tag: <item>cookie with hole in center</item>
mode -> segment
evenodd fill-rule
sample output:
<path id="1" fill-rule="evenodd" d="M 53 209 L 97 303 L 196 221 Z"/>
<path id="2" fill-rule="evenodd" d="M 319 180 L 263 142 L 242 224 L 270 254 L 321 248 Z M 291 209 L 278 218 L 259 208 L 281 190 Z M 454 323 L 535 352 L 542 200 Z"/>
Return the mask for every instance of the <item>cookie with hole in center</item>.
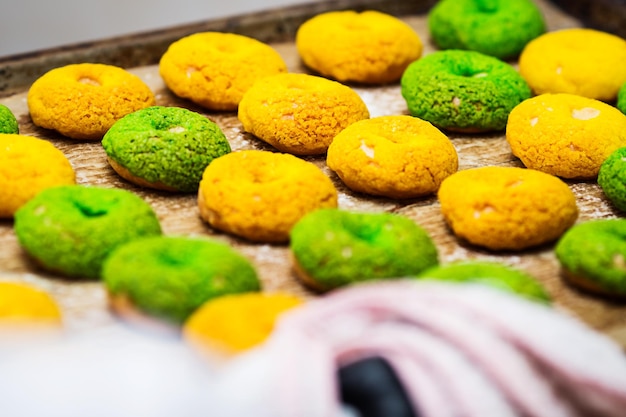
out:
<path id="1" fill-rule="evenodd" d="M 137 76 L 122 68 L 111 65 L 88 63 L 72 64 L 50 70 L 35 81 L 28 90 L 27 101 L 30 115 L 34 124 L 41 127 L 54 130 L 71 139 L 86 140 L 100 140 L 109 128 L 122 117 L 137 110 L 154 105 L 156 99 L 149 87 Z"/>
<path id="2" fill-rule="evenodd" d="M 423 46 L 418 34 L 408 24 L 393 16 L 373 10 L 359 12 L 350 10 L 321 13 L 304 22 L 298 29 L 295 42 L 299 54 L 305 64 L 322 75 L 343 82 L 355 82 L 367 84 L 383 84 L 397 81 L 409 64 L 421 57 Z"/>
<path id="3" fill-rule="evenodd" d="M 176 95 L 211 110 L 228 111 L 236 110 L 244 93 L 260 78 L 288 71 L 286 65 L 280 54 L 269 45 L 247 36 L 232 33 L 212 32 L 200 32 L 182 38 L 172 43 L 159 61 L 159 72 L 167 87 Z"/>
<path id="4" fill-rule="evenodd" d="M 369 118 L 368 108 L 359 95 L 351 88 L 338 82 L 317 76 L 297 73 L 289 73 L 267 77 L 257 82 L 246 92 L 239 106 L 238 117 L 246 131 L 283 152 L 299 155 L 315 155 L 324 154 L 335 136 L 348 126 L 357 121 Z"/>
<path id="5" fill-rule="evenodd" d="M 444 178 L 457 171 L 458 165 L 457 152 L 448 137 L 430 123 L 408 115 L 391 115 L 362 120 L 347 127 L 336 136 L 329 147 L 327 155 L 327 164 L 350 189 L 367 194 L 399 199 L 420 197 L 435 193 Z"/>
<path id="6" fill-rule="evenodd" d="M 527 168 L 535 169 L 564 178 L 573 179 L 595 179 L 603 162 L 615 150 L 626 145 L 626 116 L 614 107 L 600 101 L 576 95 L 563 93 L 559 94 L 543 94 L 522 102 L 511 111 L 506 128 L 506 138 L 514 155 L 520 159 Z"/>
<path id="7" fill-rule="evenodd" d="M 519 58 L 519 71 L 536 95 L 551 93 L 562 93 L 573 94 L 604 101 L 614 101 L 620 88 L 626 81 L 626 40 L 618 36 L 597 30 L 585 28 L 572 28 L 545 33 L 527 44 Z"/>
<path id="8" fill-rule="evenodd" d="M 519 73 L 509 64 L 496 58 L 474 51 L 447 50 L 431 53 L 409 65 L 401 80 L 401 93 L 406 102 L 411 115 L 428 121 L 439 128 L 453 131 L 470 132 L 499 131 L 505 128 L 509 113 L 518 104 L 531 96 L 531 90 Z"/>
<path id="9" fill-rule="evenodd" d="M 187 109 L 176 107 L 154 106 L 131 113 L 119 120 L 107 131 L 102 140 L 102 145 L 114 170 L 122 177 L 131 182 L 144 187 L 176 192 L 197 192 L 200 180 L 207 165 L 214 159 L 231 151 L 230 145 L 220 127 L 205 116 Z"/>
<path id="10" fill-rule="evenodd" d="M 494 250 L 521 250 L 541 245 L 555 240 L 574 224 L 578 216 L 578 209 L 575 196 L 567 184 L 557 177 L 536 170 L 514 167 L 487 166 L 459 171 L 446 178 L 442 183 L 438 193 L 442 214 L 453 233 L 458 237 L 474 245 Z"/>

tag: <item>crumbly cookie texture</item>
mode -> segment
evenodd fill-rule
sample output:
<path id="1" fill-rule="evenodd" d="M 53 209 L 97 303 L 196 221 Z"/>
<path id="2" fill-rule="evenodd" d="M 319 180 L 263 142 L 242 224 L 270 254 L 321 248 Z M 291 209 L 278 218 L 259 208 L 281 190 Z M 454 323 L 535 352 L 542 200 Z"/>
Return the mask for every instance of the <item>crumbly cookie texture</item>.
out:
<path id="1" fill-rule="evenodd" d="M 248 259 L 225 243 L 204 238 L 193 238 L 181 236 L 152 236 L 130 242 L 120 246 L 106 259 L 102 271 L 102 277 L 111 298 L 125 298 L 136 307 L 151 316 L 180 325 L 198 308 L 208 300 L 229 294 L 259 291 L 261 286 L 255 269 Z"/>
<path id="2" fill-rule="evenodd" d="M 243 95 L 257 80 L 267 76 L 286 72 L 287 68 L 283 59 L 277 51 L 268 45 L 250 37 L 231 33 L 211 32 L 200 32 L 182 38 L 171 44 L 161 58 L 159 64 L 159 72 L 168 88 L 176 95 L 189 100 L 208 109 L 224 111 L 236 110 Z"/>
<path id="3" fill-rule="evenodd" d="M 578 216 L 578 209 L 574 194 L 564 182 L 555 176 L 531 169 L 512 167 L 488 166 L 464 170 L 451 175 L 442 182 L 438 195 L 443 216 L 455 235 L 475 245 L 494 250 L 520 250 L 533 247 L 556 240 L 575 222 Z"/>
<path id="4" fill-rule="evenodd" d="M 113 167 L 121 176 L 134 183 L 153 188 L 184 192 L 197 192 L 203 171 L 212 160 L 231 151 L 230 144 L 219 126 L 203 115 L 183 108 L 154 106 L 131 113 L 119 120 L 107 131 L 102 140 L 103 147 Z"/>
<path id="5" fill-rule="evenodd" d="M 14 134 L 0 134 L 0 218 L 12 218 L 18 209 L 42 190 L 55 186 L 74 184 L 76 178 L 74 169 L 65 154 L 48 141 L 29 136 Z"/>
<path id="6" fill-rule="evenodd" d="M 320 208 L 337 207 L 338 194 L 331 180 L 315 165 L 289 154 L 274 153 L 269 151 L 243 150 L 229 153 L 216 159 L 206 168 L 199 188 L 198 201 L 201 217 L 212 227 L 253 241 L 272 242 L 288 242 L 290 229 L 306 213 Z"/>
<path id="7" fill-rule="evenodd" d="M 614 35 L 592 29 L 575 28 L 549 32 L 531 41 L 523 50 L 519 58 L 519 68 L 521 75 L 525 78 L 535 94 L 554 93 L 568 93 L 605 101 L 614 101 L 620 88 L 626 81 L 626 40 Z"/>
<path id="8" fill-rule="evenodd" d="M 617 208 L 626 213 L 626 147 L 621 147 L 610 154 L 608 158 L 604 161 L 600 167 L 597 180 L 605 195 L 613 204 Z"/>
<path id="9" fill-rule="evenodd" d="M 506 138 L 514 155 L 522 161 L 526 167 L 538 170 L 564 178 L 573 179 L 595 179 L 602 163 L 616 149 L 626 145 L 626 116 L 614 107 L 600 101 L 576 95 L 560 93 L 562 94 L 543 94 L 524 101 L 513 109 L 509 117 L 506 130 Z"/>
<path id="10" fill-rule="evenodd" d="M 572 284 L 585 290 L 599 294 L 624 298 L 626 294 L 626 219 L 599 219 L 579 223 L 566 232 L 558 242 L 555 248 L 555 253 L 563 269 L 565 279 Z"/>
<path id="11" fill-rule="evenodd" d="M 0 134 L 19 134 L 19 125 L 17 119 L 13 113 L 6 105 L 0 104 Z"/>
<path id="12" fill-rule="evenodd" d="M 334 137 L 346 127 L 357 121 L 369 118 L 369 112 L 365 103 L 355 91 L 341 83 L 317 76 L 297 73 L 288 73 L 264 78 L 258 82 L 246 92 L 239 106 L 238 117 L 245 131 L 249 132 L 283 152 L 299 155 L 313 155 L 325 153 Z"/>
<path id="13" fill-rule="evenodd" d="M 518 104 L 531 96 L 531 90 L 525 81 L 512 66 L 496 58 L 474 51 L 447 50 L 432 53 L 409 65 L 401 80 L 401 94 L 406 101 L 410 114 L 433 123 L 437 127 L 449 130 L 468 132 L 504 130 L 510 111 Z"/>
<path id="14" fill-rule="evenodd" d="M 102 264 L 108 255 L 119 245 L 141 237 L 161 234 L 161 227 L 156 214 L 150 205 L 133 193 L 122 189 L 77 185 L 67 185 L 44 189 L 21 207 L 15 214 L 14 229 L 20 244 L 30 256 L 45 269 L 72 278 L 99 279 L 101 272 Z"/>
<path id="15" fill-rule="evenodd" d="M 423 48 L 421 40 L 415 31 L 408 24 L 393 16 L 372 10 L 361 12 L 346 10 L 321 13 L 303 23 L 298 29 L 295 40 L 297 50 L 305 65 L 323 75 L 341 82 L 356 82 L 370 84 L 383 84 L 397 81 L 410 63 L 420 58 Z"/>
<path id="16" fill-rule="evenodd" d="M 376 213 L 354 212 L 337 209 L 322 209 L 307 214 L 291 230 L 290 250 L 294 261 L 294 268 L 299 278 L 308 286 L 319 291 L 327 291 L 344 286 L 370 280 L 385 279 L 393 279 L 415 275 L 423 270 L 438 265 L 438 251 L 433 241 L 424 229 L 408 217 L 389 213 Z"/>
<path id="17" fill-rule="evenodd" d="M 483 284 L 514 293 L 540 303 L 550 303 L 551 297 L 544 287 L 537 279 L 520 269 L 496 262 L 475 260 L 462 261 L 439 265 L 428 269 L 419 274 L 416 278 L 423 279 L 431 279 L 456 282 L 469 282 Z"/>
<path id="18" fill-rule="evenodd" d="M 430 11 L 428 15 L 429 32 L 439 49 L 452 49 L 473 50 L 502 59 L 516 58 L 529 41 L 544 33 L 546 29 L 544 18 L 539 8 L 531 0 L 482 1 L 470 0 L 441 0 Z"/>
<path id="19" fill-rule="evenodd" d="M 248 292 L 250 293 L 234 294 L 221 296 L 208 301 L 192 313 L 184 323 L 182 331 L 184 340 L 202 352 L 207 352 L 210 356 L 221 355 L 229 356 L 252 348 L 262 343 L 272 332 L 277 319 L 285 312 L 303 304 L 304 300 L 294 295 L 286 293 L 274 293 Z"/>
<path id="20" fill-rule="evenodd" d="M 69 138 L 81 140 L 100 140 L 109 128 L 122 117 L 135 111 L 155 104 L 155 96 L 148 86 L 137 76 L 121 68 L 110 65 L 90 63 L 68 65 L 50 70 L 35 81 L 28 90 L 27 101 L 30 115 L 34 124 L 41 127 L 54 130 Z"/>
<path id="21" fill-rule="evenodd" d="M 16 282 L 2 281 L 0 284 L 0 328 L 20 326 L 45 326 L 62 327 L 63 321 L 61 310 L 56 300 L 45 291 L 29 284 Z"/>
<path id="22" fill-rule="evenodd" d="M 394 115 L 362 120 L 347 127 L 334 138 L 327 152 L 327 164 L 350 189 L 363 193 L 399 199 L 425 196 L 436 192 L 444 178 L 457 171 L 458 165 L 457 153 L 449 138 L 430 123 L 414 117 L 405 115 Z"/>

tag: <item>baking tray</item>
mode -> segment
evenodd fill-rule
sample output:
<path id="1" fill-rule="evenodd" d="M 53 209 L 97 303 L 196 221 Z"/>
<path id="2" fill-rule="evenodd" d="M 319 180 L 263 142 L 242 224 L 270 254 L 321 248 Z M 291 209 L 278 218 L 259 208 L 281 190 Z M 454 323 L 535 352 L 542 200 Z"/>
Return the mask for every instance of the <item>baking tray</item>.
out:
<path id="1" fill-rule="evenodd" d="M 17 115 L 21 133 L 47 139 L 64 152 L 76 170 L 78 183 L 127 189 L 144 198 L 158 213 L 165 235 L 207 236 L 227 242 L 251 260 L 258 270 L 265 292 L 286 291 L 308 298 L 317 296 L 306 289 L 296 278 L 292 270 L 287 245 L 256 244 L 215 231 L 200 219 L 196 195 L 174 194 L 139 188 L 121 179 L 109 166 L 100 143 L 74 141 L 33 125 L 26 104 L 26 93 L 31 82 L 50 68 L 70 63 L 101 62 L 122 66 L 141 77 L 154 91 L 159 105 L 185 107 L 206 115 L 220 126 L 230 141 L 232 149 L 273 149 L 261 141 L 244 132 L 234 112 L 209 112 L 174 96 L 164 85 L 158 73 L 158 60 L 168 44 L 188 34 L 208 30 L 228 31 L 248 35 L 269 43 L 281 54 L 292 72 L 308 72 L 300 60 L 293 41 L 298 25 L 313 15 L 329 10 L 348 9 L 377 9 L 400 17 L 415 29 L 425 44 L 425 55 L 435 50 L 428 35 L 426 12 L 434 2 L 374 1 L 345 1 L 317 3 L 166 29 L 158 31 L 0 59 L 1 103 L 7 105 Z M 551 244 L 532 250 L 509 252 L 493 252 L 470 246 L 458 240 L 445 225 L 436 196 L 407 200 L 397 200 L 370 197 L 349 191 L 326 166 L 324 156 L 303 158 L 317 165 L 334 181 L 339 193 L 339 207 L 350 210 L 383 211 L 405 215 L 424 227 L 436 243 L 442 263 L 466 259 L 477 259 L 501 262 L 524 270 L 542 282 L 555 301 L 555 306 L 578 317 L 589 325 L 626 346 L 626 304 L 584 293 L 565 284 Z M 68 331 L 79 332 L 117 324 L 119 320 L 109 311 L 105 289 L 99 281 L 68 280 L 40 270 L 21 249 L 14 234 L 12 220 L 0 220 L 0 278 L 34 283 L 51 293 L 61 305 Z M 489 165 L 522 166 L 512 155 L 503 132 L 478 135 L 448 133 L 459 155 L 459 170 Z M 600 218 L 613 218 L 621 216 L 605 198 L 597 183 L 569 181 L 580 209 L 579 222 Z M 393 114 L 409 114 L 397 83 L 375 87 L 352 86 L 368 105 L 372 117 Z M 546 0 L 538 0 L 538 4 L 544 13 L 549 30 L 583 26 L 581 21 Z"/>

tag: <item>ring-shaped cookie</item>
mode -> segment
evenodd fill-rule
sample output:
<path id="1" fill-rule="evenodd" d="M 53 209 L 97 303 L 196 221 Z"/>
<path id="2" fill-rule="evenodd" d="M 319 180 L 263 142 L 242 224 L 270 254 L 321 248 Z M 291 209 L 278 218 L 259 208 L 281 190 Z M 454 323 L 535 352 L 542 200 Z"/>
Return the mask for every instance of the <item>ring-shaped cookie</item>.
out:
<path id="1" fill-rule="evenodd" d="M 30 114 L 34 124 L 43 128 L 55 130 L 69 138 L 83 140 L 100 140 L 109 128 L 122 117 L 135 111 L 155 104 L 155 96 L 148 86 L 137 76 L 121 68 L 110 65 L 90 63 L 83 63 L 64 66 L 50 70 L 36 80 L 31 86 L 26 97 Z"/>
<path id="2" fill-rule="evenodd" d="M 457 171 L 458 165 L 458 157 L 455 149 L 449 138 L 430 123 L 408 115 L 392 115 L 363 120 L 350 125 L 334 138 L 327 152 L 327 164 L 350 189 L 358 192 L 392 198 L 413 198 L 428 195 L 436 192 L 444 178 Z"/>
<path id="3" fill-rule="evenodd" d="M 566 183 L 554 176 L 536 170 L 514 167 L 487 166 L 459 171 L 446 178 L 442 183 L 438 193 L 442 214 L 455 235 L 477 246 L 485 247 L 492 250 L 521 250 L 557 240 L 578 218 L 578 209 L 575 196 Z"/>
<path id="4" fill-rule="evenodd" d="M 381 12 L 370 10 L 359 12 L 351 10 L 321 13 L 304 22 L 298 29 L 295 41 L 298 52 L 305 65 L 323 75 L 341 82 L 356 82 L 368 84 L 383 84 L 398 81 L 406 67 L 421 56 L 423 45 L 418 35 L 408 24 L 393 16 Z"/>
<path id="5" fill-rule="evenodd" d="M 622 298 L 626 298 L 626 219 L 597 219 L 576 224 L 559 239 L 555 248 L 555 254 L 561 265 L 564 277 L 568 282 L 577 287 L 590 292 L 602 295 Z"/>
<path id="6" fill-rule="evenodd" d="M 602 164 L 609 155 L 618 148 L 626 145 L 626 116 L 614 107 L 600 101 L 576 95 L 563 93 L 559 94 L 544 94 L 536 96 L 521 103 L 512 110 L 507 123 L 506 138 L 514 155 L 520 159 L 526 167 L 569 179 L 595 179 Z"/>
<path id="7" fill-rule="evenodd" d="M 429 11 L 428 20 L 429 31 L 433 40 L 439 49 L 453 49 L 472 50 L 501 59 L 510 59 L 518 56 L 528 42 L 544 33 L 546 29 L 544 19 L 540 10 L 534 2 L 530 0 L 487 1 L 483 0 L 441 0 Z"/>
<path id="8" fill-rule="evenodd" d="M 16 118 L 12 111 L 6 106 L 0 103 L 0 133 L 5 134 L 19 134 L 19 126 Z"/>
<path id="9" fill-rule="evenodd" d="M 128 242 L 116 248 L 106 259 L 102 268 L 102 277 L 113 309 L 129 321 L 144 318 L 146 324 L 152 324 L 149 318 L 180 325 L 198 308 L 210 299 L 230 294 L 260 291 L 261 285 L 255 269 L 248 259 L 224 242 L 202 238 L 160 235 L 147 237 Z"/>
<path id="10" fill-rule="evenodd" d="M 544 287 L 536 278 L 517 268 L 497 262 L 476 260 L 462 261 L 439 265 L 428 269 L 419 274 L 416 278 L 423 279 L 433 279 L 451 282 L 467 282 L 483 284 L 511 292 L 537 302 L 548 304 L 551 302 L 551 297 Z"/>
<path id="11" fill-rule="evenodd" d="M 14 134 L 0 134 L 0 218 L 11 218 L 20 207 L 44 189 L 57 186 L 74 184 L 76 179 L 75 171 L 64 153 L 48 141 L 29 136 Z"/>
<path id="12" fill-rule="evenodd" d="M 243 150 L 230 153 L 213 160 L 206 169 L 201 180 L 198 196 L 200 215 L 212 227 L 253 241 L 272 242 L 288 242 L 290 229 L 304 214 L 319 208 L 337 207 L 338 194 L 331 180 L 315 165 L 289 154 L 285 154 L 254 150 Z"/>
<path id="13" fill-rule="evenodd" d="M 175 95 L 189 100 L 208 109 L 226 111 L 236 110 L 243 95 L 256 81 L 264 77 L 288 71 L 280 54 L 270 46 L 250 37 L 232 33 L 210 32 L 200 32 L 182 38 L 172 43 L 161 57 L 159 64 L 159 72 L 166 85 Z"/>
<path id="14" fill-rule="evenodd" d="M 241 101 L 238 112 L 238 117 L 245 131 L 249 132 L 283 152 L 299 155 L 313 155 L 325 153 L 333 139 L 340 131 L 357 121 L 369 118 L 369 112 L 365 103 L 354 90 L 338 82 L 317 76 L 298 73 L 288 73 L 264 78 L 253 85 L 246 93 Z"/>
<path id="15" fill-rule="evenodd" d="M 137 238 L 162 234 L 157 215 L 149 204 L 133 193 L 122 189 L 75 185 L 48 188 L 42 191 L 21 207 L 15 214 L 14 229 L 21 247 L 44 269 L 67 277 L 95 279 L 100 278 L 102 265 L 107 256 L 118 246 Z"/>
<path id="16" fill-rule="evenodd" d="M 614 101 L 620 88 L 626 81 L 626 40 L 611 34 L 592 29 L 582 28 L 575 28 L 549 32 L 538 37 L 526 45 L 519 58 L 519 70 L 536 95 L 547 93 L 568 93 L 605 101 Z"/>
<path id="17" fill-rule="evenodd" d="M 197 192 L 200 180 L 207 165 L 214 159 L 231 151 L 230 145 L 219 126 L 201 114 L 183 108 L 154 106 L 131 113 L 119 120 L 107 131 L 102 140 L 102 144 L 111 165 L 118 174 L 127 180 L 141 186 L 170 191 Z"/>
<path id="18" fill-rule="evenodd" d="M 599 170 L 597 180 L 598 184 L 602 189 L 604 194 L 619 211 L 626 212 L 626 147 L 621 147 L 610 154 L 602 164 Z"/>
<path id="19" fill-rule="evenodd" d="M 400 278 L 415 275 L 426 269 L 438 265 L 438 252 L 434 243 L 426 231 L 411 219 L 407 217 L 390 213 L 377 213 L 353 212 L 337 209 L 320 209 L 308 214 L 295 224 L 291 232 L 290 249 L 296 274 L 304 284 L 318 291 L 327 291 L 348 285 L 371 280 Z"/>
<path id="20" fill-rule="evenodd" d="M 532 95 L 530 89 L 518 72 L 510 65 L 496 58 L 472 51 L 448 50 L 434 52 L 409 65 L 401 80 L 401 93 L 407 103 L 410 114 L 430 122 L 440 128 L 456 131 L 475 132 L 501 130 L 505 128 L 509 113 L 518 104 Z"/>

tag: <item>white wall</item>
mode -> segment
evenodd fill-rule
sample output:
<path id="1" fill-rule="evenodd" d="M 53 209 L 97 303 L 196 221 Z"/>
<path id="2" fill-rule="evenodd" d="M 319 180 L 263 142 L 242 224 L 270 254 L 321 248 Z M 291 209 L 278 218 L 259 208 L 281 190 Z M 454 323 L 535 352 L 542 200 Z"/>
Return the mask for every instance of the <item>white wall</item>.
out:
<path id="1" fill-rule="evenodd" d="M 0 56 L 22 53 L 53 47 L 158 29 L 215 18 L 219 18 L 296 4 L 310 3 L 318 0 L 114 0 L 10 0 L 3 3 L 3 11 L 0 15 Z"/>

